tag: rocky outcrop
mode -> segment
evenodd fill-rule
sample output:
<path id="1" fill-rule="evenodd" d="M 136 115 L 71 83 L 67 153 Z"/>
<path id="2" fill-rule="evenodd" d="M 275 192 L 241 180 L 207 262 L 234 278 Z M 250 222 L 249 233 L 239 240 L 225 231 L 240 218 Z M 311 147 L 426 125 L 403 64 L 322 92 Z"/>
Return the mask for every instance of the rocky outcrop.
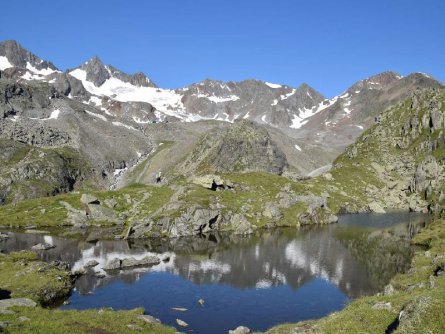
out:
<path id="1" fill-rule="evenodd" d="M 276 174 L 282 174 L 288 165 L 285 154 L 281 151 L 273 141 L 267 131 L 263 128 L 250 121 L 243 120 L 237 122 L 232 126 L 221 129 L 214 129 L 203 135 L 179 169 L 186 174 L 200 174 L 204 171 L 215 173 L 221 173 L 247 171 L 264 171 Z"/>

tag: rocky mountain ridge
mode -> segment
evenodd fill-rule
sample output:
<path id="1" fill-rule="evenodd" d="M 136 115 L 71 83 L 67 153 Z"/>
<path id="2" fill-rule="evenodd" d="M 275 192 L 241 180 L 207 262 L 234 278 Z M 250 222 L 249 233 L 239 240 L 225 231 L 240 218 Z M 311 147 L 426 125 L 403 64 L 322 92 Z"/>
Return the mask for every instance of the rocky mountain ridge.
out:
<path id="1" fill-rule="evenodd" d="M 386 72 L 358 82 L 342 94 L 331 99 L 327 99 L 307 84 L 303 84 L 297 88 L 255 80 L 247 80 L 239 82 L 225 82 L 208 79 L 181 89 L 172 90 L 159 88 L 142 73 L 129 75 L 109 65 L 104 65 L 98 57 L 94 57 L 80 66 L 62 73 L 51 63 L 43 60 L 24 49 L 15 41 L 5 41 L 0 44 L 0 70 L 7 70 L 11 76 L 19 80 L 35 80 L 47 82 L 53 85 L 65 95 L 91 105 L 116 117 L 123 117 L 130 122 L 142 124 L 163 121 L 196 121 L 204 119 L 212 119 L 232 122 L 236 119 L 248 119 L 282 129 L 286 128 L 287 133 L 299 134 L 299 128 L 325 130 L 335 126 L 337 133 L 343 131 L 346 126 L 355 126 L 357 131 L 347 134 L 353 137 L 371 124 L 372 113 L 379 109 L 375 104 L 375 98 L 383 95 L 382 102 L 386 107 L 395 101 L 400 101 L 416 88 L 439 87 L 440 83 L 425 74 L 418 74 L 415 83 L 406 83 L 398 73 Z M 396 85 L 402 93 L 394 92 Z M 391 95 L 386 99 L 385 94 Z"/>

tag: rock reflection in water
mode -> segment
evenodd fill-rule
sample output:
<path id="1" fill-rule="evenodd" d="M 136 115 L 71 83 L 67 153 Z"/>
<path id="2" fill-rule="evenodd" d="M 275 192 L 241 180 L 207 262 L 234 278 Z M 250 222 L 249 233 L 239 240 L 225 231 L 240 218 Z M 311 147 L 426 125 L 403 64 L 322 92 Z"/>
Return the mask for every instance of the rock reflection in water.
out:
<path id="1" fill-rule="evenodd" d="M 217 300 L 223 305 L 233 305 L 235 299 L 244 306 L 215 309 L 236 321 L 242 312 L 247 315 L 244 324 L 255 323 L 259 331 L 279 322 L 294 321 L 322 316 L 327 313 L 342 308 L 347 300 L 381 290 L 393 275 L 408 268 L 413 253 L 408 240 L 422 225 L 425 215 L 365 215 L 343 216 L 339 224 L 328 226 L 279 229 L 262 232 L 250 237 L 218 234 L 189 239 L 185 238 L 166 240 L 101 241 L 90 243 L 47 236 L 12 233 L 9 239 L 0 243 L 0 250 L 7 251 L 30 249 L 34 244 L 45 242 L 57 247 L 39 253 L 42 259 L 49 261 L 57 259 L 69 262 L 74 270 L 83 268 L 88 261 L 95 260 L 98 264 L 77 280 L 75 292 L 67 308 L 106 307 L 124 308 L 142 306 L 168 323 L 174 323 L 174 315 L 170 314 L 170 307 L 190 303 L 190 299 L 206 291 L 207 298 Z M 154 253 L 168 255 L 169 260 L 153 267 L 124 270 L 113 274 L 103 271 L 102 267 L 111 259 L 132 257 L 138 259 Z M 250 307 L 259 307 L 270 308 L 262 321 L 257 320 L 260 310 L 252 311 Z M 114 294 L 122 290 L 120 283 L 125 283 L 125 297 L 120 301 L 114 300 Z M 214 325 L 221 320 L 206 312 L 206 319 Z M 205 332 L 205 324 L 195 325 L 194 330 Z M 281 307 L 284 297 L 289 305 L 286 309 Z M 188 315 L 193 324 L 193 313 L 191 309 Z M 221 327 L 221 332 L 227 332 L 226 328 Z M 184 291 L 193 291 L 191 296 Z M 292 297 L 298 300 L 292 304 Z M 228 292 L 225 287 L 232 287 Z M 271 291 L 265 294 L 260 291 Z"/>

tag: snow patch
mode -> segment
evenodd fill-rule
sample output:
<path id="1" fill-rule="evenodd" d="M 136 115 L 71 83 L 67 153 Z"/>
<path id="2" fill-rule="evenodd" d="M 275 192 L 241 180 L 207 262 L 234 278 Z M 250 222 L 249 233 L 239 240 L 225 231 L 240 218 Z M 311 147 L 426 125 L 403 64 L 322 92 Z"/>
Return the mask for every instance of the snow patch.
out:
<path id="1" fill-rule="evenodd" d="M 135 122 L 139 124 L 148 124 L 153 122 L 150 120 L 144 121 L 139 118 L 140 117 L 133 116 L 134 123 Z"/>
<path id="2" fill-rule="evenodd" d="M 261 118 L 261 120 L 262 122 L 267 123 L 266 118 L 267 115 L 263 115 Z"/>
<path id="3" fill-rule="evenodd" d="M 36 68 L 33 65 L 28 62 L 27 61 L 26 69 L 27 69 L 36 74 L 44 76 L 55 73 L 59 72 L 61 71 L 56 71 L 49 68 L 50 67 L 43 69 L 40 70 Z"/>
<path id="4" fill-rule="evenodd" d="M 296 89 L 292 89 L 292 91 L 290 93 L 282 95 L 280 97 L 281 100 L 284 100 L 288 98 L 296 93 Z"/>
<path id="5" fill-rule="evenodd" d="M 14 67 L 15 66 L 11 64 L 6 56 L 0 56 L 0 70 L 4 70 L 8 68 Z"/>
<path id="6" fill-rule="evenodd" d="M 267 82 L 264 82 L 266 85 L 270 87 L 275 89 L 283 87 L 281 85 Z"/>
<path id="7" fill-rule="evenodd" d="M 231 95 L 226 97 L 220 97 L 213 95 L 195 94 L 196 97 L 201 98 L 205 98 L 215 103 L 220 103 L 225 102 L 236 101 L 240 99 L 239 97 L 235 95 Z"/>
<path id="8" fill-rule="evenodd" d="M 106 122 L 107 121 L 108 121 L 106 117 L 102 115 L 91 112 L 87 110 L 85 110 L 86 113 L 92 116 L 100 119 Z"/>
<path id="9" fill-rule="evenodd" d="M 113 77 L 108 79 L 99 87 L 97 87 L 91 82 L 86 79 L 86 71 L 80 69 L 76 69 L 68 73 L 71 75 L 81 81 L 86 90 L 93 95 L 104 96 L 109 96 L 118 101 L 123 102 L 128 102 L 132 101 L 149 103 L 162 113 L 180 118 L 185 121 L 195 121 L 201 118 L 186 113 L 185 108 L 181 101 L 182 95 L 177 93 L 173 90 L 164 89 L 149 87 L 144 87 L 136 86 Z"/>
<path id="10" fill-rule="evenodd" d="M 124 127 L 130 130 L 133 130 L 138 131 L 138 130 L 131 126 L 124 124 L 120 122 L 115 121 L 111 123 L 113 124 L 113 125 L 121 127 Z"/>

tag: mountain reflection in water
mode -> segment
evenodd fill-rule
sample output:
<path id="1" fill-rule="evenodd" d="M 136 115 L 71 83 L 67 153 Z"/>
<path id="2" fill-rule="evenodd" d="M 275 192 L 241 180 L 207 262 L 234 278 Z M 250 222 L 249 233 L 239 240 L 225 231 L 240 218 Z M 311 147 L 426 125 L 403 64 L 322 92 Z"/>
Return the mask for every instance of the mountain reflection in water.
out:
<path id="1" fill-rule="evenodd" d="M 413 253 L 409 240 L 427 218 L 423 215 L 411 214 L 370 215 L 342 215 L 340 223 L 328 226 L 277 229 L 258 233 L 250 237 L 243 237 L 226 234 L 215 234 L 198 238 L 164 240 L 110 241 L 99 241 L 94 244 L 55 237 L 14 233 L 6 242 L 0 243 L 0 249 L 7 251 L 26 249 L 41 241 L 52 244 L 57 247 L 39 254 L 45 261 L 60 260 L 69 262 L 74 270 L 82 268 L 88 261 L 95 260 L 100 264 L 76 281 L 76 290 L 66 308 L 104 307 L 127 308 L 142 306 L 165 322 L 174 325 L 174 315 L 170 314 L 169 307 L 191 303 L 180 298 L 194 299 L 198 295 L 206 295 L 206 300 L 213 303 L 210 287 L 227 286 L 233 288 L 221 296 L 219 292 L 214 292 L 221 304 L 225 301 L 220 298 L 239 300 L 250 297 L 252 306 L 262 298 L 261 291 L 283 293 L 282 287 L 294 291 L 299 300 L 318 304 L 310 314 L 300 312 L 297 306 L 286 311 L 280 308 L 284 297 L 276 298 L 268 296 L 268 303 L 278 314 L 269 313 L 268 320 L 261 319 L 237 318 L 236 313 L 242 312 L 234 305 L 232 315 L 226 311 L 226 316 L 260 331 L 281 321 L 294 321 L 322 316 L 327 313 L 342 308 L 347 301 L 360 296 L 374 293 L 382 289 L 396 273 L 408 270 Z M 139 268 L 110 275 L 100 268 L 112 259 L 129 257 L 140 258 L 153 253 L 168 255 L 169 260 L 151 268 Z M 120 303 L 115 301 L 110 305 L 110 296 L 121 283 L 125 283 L 125 298 Z M 169 290 L 174 291 L 172 284 L 194 291 L 195 295 L 181 296 L 181 292 L 168 294 Z M 195 324 L 192 311 L 189 320 L 196 332 L 204 333 L 211 327 Z M 134 305 L 131 298 L 141 294 L 146 296 L 142 305 Z M 324 298 L 329 299 L 329 305 L 323 308 Z M 226 333 L 229 328 L 223 327 L 220 333 Z M 160 296 L 171 300 L 156 300 Z M 175 283 L 163 284 L 172 279 Z M 151 284 L 158 284 L 157 288 L 150 287 Z M 319 287 L 308 291 L 312 285 Z M 172 277 L 183 277 L 179 281 Z M 205 314 L 207 321 L 213 320 Z M 162 289 L 167 290 L 164 297 Z"/>

